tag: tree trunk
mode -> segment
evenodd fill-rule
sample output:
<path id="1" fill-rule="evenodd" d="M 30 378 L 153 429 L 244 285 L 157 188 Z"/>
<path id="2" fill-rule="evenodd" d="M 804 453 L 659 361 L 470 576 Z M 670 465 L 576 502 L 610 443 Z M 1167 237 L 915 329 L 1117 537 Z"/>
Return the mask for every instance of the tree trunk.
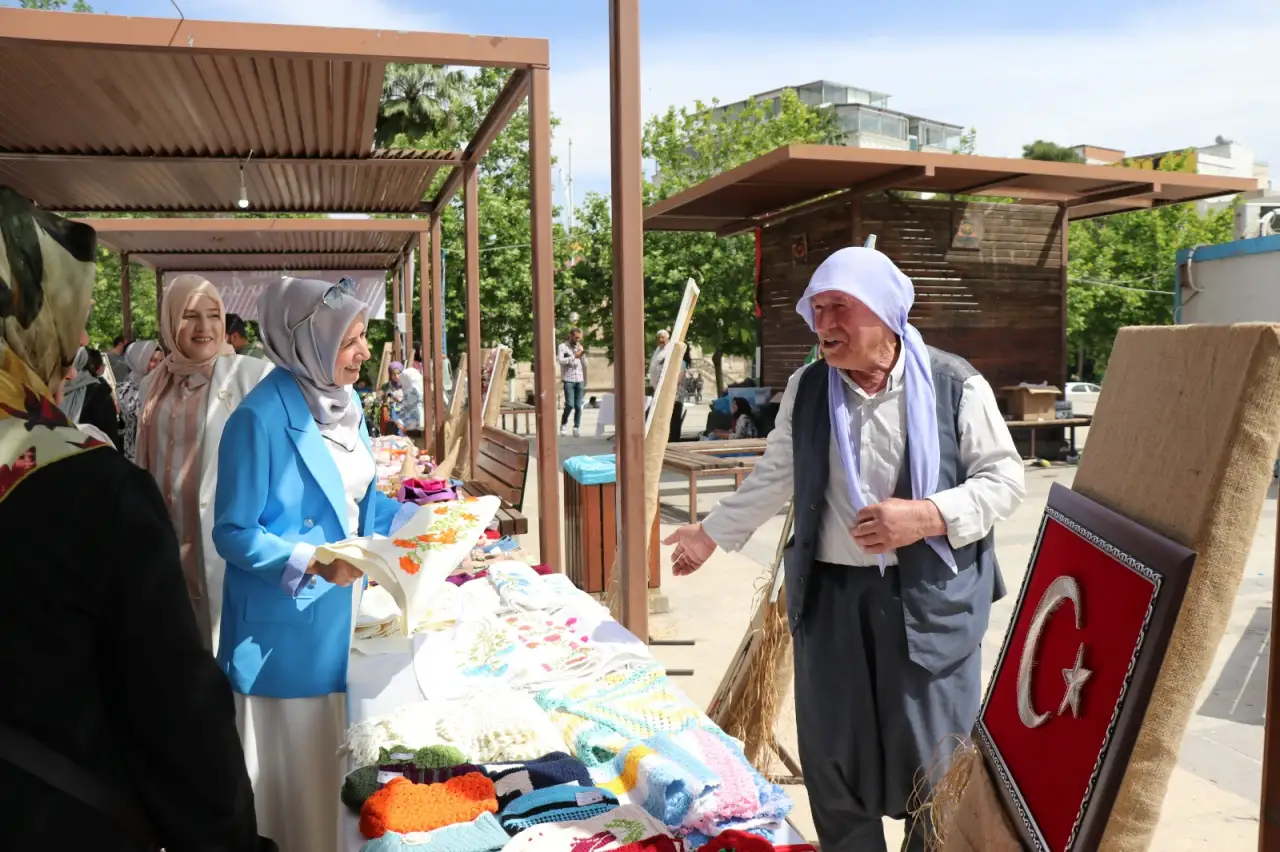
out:
<path id="1" fill-rule="evenodd" d="M 1080 382 L 1085 380 L 1084 372 L 1085 364 L 1085 348 L 1083 343 L 1081 343 L 1078 349 L 1077 360 L 1077 364 L 1076 377 Z"/>
<path id="2" fill-rule="evenodd" d="M 713 353 L 712 359 L 714 368 L 715 379 L 717 391 L 717 397 L 725 395 L 726 389 L 723 368 L 723 353 L 719 347 Z"/>

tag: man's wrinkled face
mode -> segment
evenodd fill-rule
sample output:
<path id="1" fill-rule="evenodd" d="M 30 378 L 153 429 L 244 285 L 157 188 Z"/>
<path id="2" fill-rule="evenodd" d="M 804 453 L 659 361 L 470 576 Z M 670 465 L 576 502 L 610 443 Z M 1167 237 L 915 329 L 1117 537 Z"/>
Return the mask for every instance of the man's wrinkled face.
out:
<path id="1" fill-rule="evenodd" d="M 866 370 L 874 365 L 876 356 L 882 352 L 887 337 L 893 337 L 893 332 L 866 305 L 847 293 L 836 291 L 827 291 L 815 295 L 811 301 L 815 327 L 825 359 L 839 369 Z"/>

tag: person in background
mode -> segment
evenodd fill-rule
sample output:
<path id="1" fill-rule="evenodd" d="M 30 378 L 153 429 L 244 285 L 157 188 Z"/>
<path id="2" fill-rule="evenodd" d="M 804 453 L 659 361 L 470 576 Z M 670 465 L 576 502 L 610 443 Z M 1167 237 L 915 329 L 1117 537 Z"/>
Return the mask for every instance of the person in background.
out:
<path id="1" fill-rule="evenodd" d="M 123 335 L 119 335 L 114 338 L 111 348 L 107 351 L 107 358 L 117 384 L 121 382 L 127 377 L 129 371 L 122 355 L 127 348 L 129 342 Z"/>
<path id="2" fill-rule="evenodd" d="M 388 380 L 383 385 L 380 391 L 380 413 L 379 422 L 382 435 L 405 435 L 405 412 L 406 388 L 402 382 L 403 364 L 394 360 L 388 367 Z"/>
<path id="3" fill-rule="evenodd" d="M 95 278 L 96 237 L 92 227 L 46 213 L 9 189 L 0 187 L 0 379 L 0 540 L 10 544 L 0 562 L 0 581 L 9 592 L 0 596 L 0 677 L 6 696 L 0 712 L 0 850 L 92 848 L 98 852 L 274 852 L 276 845 L 257 836 L 253 795 L 235 722 L 231 687 L 204 649 L 186 595 L 175 537 L 164 505 L 152 478 L 77 428 L 60 410 L 62 380 L 83 341 Z M 57 518 L 75 518 L 70 534 Z"/>
<path id="4" fill-rule="evenodd" d="M 245 354 L 245 350 L 251 345 L 248 337 L 246 323 L 238 314 L 228 313 L 225 319 L 225 325 L 226 341 L 237 354 Z"/>
<path id="5" fill-rule="evenodd" d="M 82 346 L 77 352 L 71 369 L 66 373 L 62 393 L 62 401 L 59 407 L 71 422 L 88 426 L 98 433 L 95 437 L 105 437 L 115 449 L 121 450 L 122 442 L 115 400 L 108 385 L 93 372 L 91 350 Z M 103 369 L 102 359 L 99 353 L 96 361 L 99 372 Z"/>
<path id="6" fill-rule="evenodd" d="M 794 650 L 797 725 L 801 765 L 821 849 L 885 852 L 883 817 L 907 820 L 906 852 L 922 851 L 931 830 L 929 812 L 914 810 L 930 797 L 929 782 L 943 772 L 959 739 L 972 729 L 981 703 L 981 646 L 993 602 L 1005 594 L 992 536 L 994 523 L 1011 515 L 1026 494 L 1022 463 L 988 382 L 963 358 L 926 346 L 918 330 L 906 321 L 915 296 L 912 281 L 874 248 L 850 247 L 833 252 L 817 269 L 796 308 L 820 341 L 825 359 L 799 369 L 789 379 L 765 454 L 736 492 L 721 500 L 702 523 L 684 526 L 669 537 L 677 577 L 696 571 L 718 547 L 737 551 L 790 499 L 794 504 L 795 536 L 785 555 L 786 600 Z"/>
<path id="7" fill-rule="evenodd" d="M 670 333 L 664 329 L 656 333 L 656 347 L 651 356 L 648 373 L 649 383 L 652 392 L 656 392 L 666 360 L 666 348 L 670 340 Z"/>
<path id="8" fill-rule="evenodd" d="M 733 402 L 733 427 L 729 430 L 715 430 L 711 433 L 714 438 L 725 440 L 755 438 L 758 434 L 749 401 L 742 397 L 734 397 Z"/>
<path id="9" fill-rule="evenodd" d="M 132 342 L 125 352 L 125 359 L 130 368 L 129 376 L 118 386 L 117 393 L 121 423 L 122 451 L 128 460 L 136 462 L 137 425 L 140 400 L 140 391 L 143 381 L 150 372 L 158 366 L 164 358 L 164 353 L 157 341 L 150 340 Z"/>
<path id="10" fill-rule="evenodd" d="M 265 348 L 278 369 L 253 390 L 228 421 L 222 438 L 214 536 L 219 553 L 227 560 L 226 601 L 219 660 L 236 694 L 237 718 L 258 803 L 259 831 L 277 841 L 285 852 L 336 852 L 341 763 L 336 754 L 346 727 L 347 668 L 361 573 L 343 560 L 324 566 L 313 560 L 317 546 L 357 536 L 392 533 L 418 509 L 377 492 L 374 460 L 353 386 L 369 353 L 365 334 L 368 308 L 350 291 L 323 281 L 287 278 L 264 294 L 260 304 Z"/>
<path id="11" fill-rule="evenodd" d="M 160 328 L 167 356 L 142 382 L 139 392 L 141 403 L 135 447 L 137 463 L 151 473 L 159 485 L 177 532 L 191 603 L 207 647 L 216 652 L 225 565 L 213 546 L 212 535 L 219 441 L 228 416 L 272 367 L 268 362 L 236 355 L 225 340 L 224 305 L 215 287 L 200 275 L 180 275 L 171 283 L 163 301 Z"/>
<path id="12" fill-rule="evenodd" d="M 581 344 L 582 333 L 580 328 L 575 327 L 570 330 L 567 340 L 559 345 L 558 358 L 561 367 L 565 401 L 560 427 L 560 434 L 564 435 L 571 412 L 574 418 L 573 436 L 580 436 L 580 431 L 585 389 L 584 349 Z"/>

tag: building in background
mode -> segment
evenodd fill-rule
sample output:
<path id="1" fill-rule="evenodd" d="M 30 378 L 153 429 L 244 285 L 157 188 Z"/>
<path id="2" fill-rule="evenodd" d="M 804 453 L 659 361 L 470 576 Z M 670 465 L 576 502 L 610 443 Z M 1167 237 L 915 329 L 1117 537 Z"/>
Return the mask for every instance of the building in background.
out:
<path id="1" fill-rule="evenodd" d="M 800 100 L 809 106 L 834 110 L 841 133 L 839 144 L 854 147 L 925 151 L 937 153 L 954 153 L 960 146 L 964 127 L 890 109 L 888 105 L 890 95 L 826 80 L 819 80 L 797 86 L 788 86 L 755 95 L 753 99 L 758 102 L 778 102 L 786 89 L 795 91 Z M 747 105 L 748 99 L 720 106 L 712 112 L 714 119 Z"/>

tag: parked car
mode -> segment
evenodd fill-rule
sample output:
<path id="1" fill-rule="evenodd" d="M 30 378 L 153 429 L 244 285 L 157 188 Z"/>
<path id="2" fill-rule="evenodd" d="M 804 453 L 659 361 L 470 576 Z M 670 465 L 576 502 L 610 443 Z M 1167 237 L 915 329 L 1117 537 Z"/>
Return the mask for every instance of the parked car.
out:
<path id="1" fill-rule="evenodd" d="M 1089 416 L 1093 415 L 1101 389 L 1099 385 L 1082 382 L 1069 382 L 1065 390 L 1065 399 L 1071 402 L 1073 415 L 1080 416 Z"/>

